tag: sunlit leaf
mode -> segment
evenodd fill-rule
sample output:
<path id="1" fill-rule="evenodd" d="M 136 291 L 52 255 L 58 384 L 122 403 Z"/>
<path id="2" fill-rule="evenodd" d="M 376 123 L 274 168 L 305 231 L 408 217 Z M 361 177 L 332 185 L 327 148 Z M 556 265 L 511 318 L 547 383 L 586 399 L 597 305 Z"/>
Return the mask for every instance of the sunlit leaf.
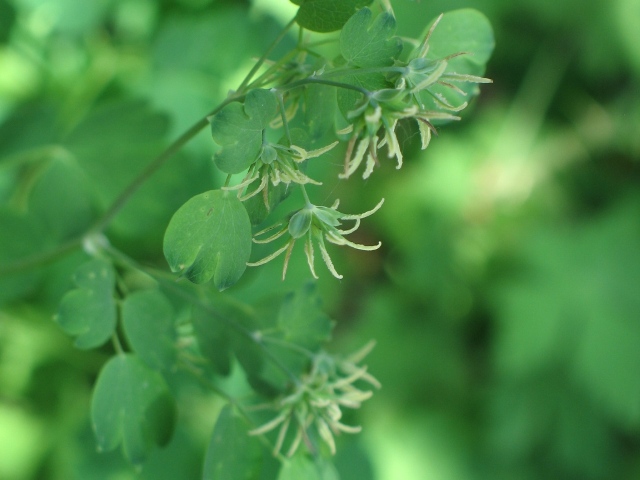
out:
<path id="1" fill-rule="evenodd" d="M 94 348 L 103 344 L 111 337 L 115 329 L 117 320 L 117 310 L 113 292 L 115 284 L 115 272 L 112 265 L 108 261 L 100 259 L 94 259 L 79 267 L 74 276 L 74 281 L 78 288 L 67 293 L 62 300 L 55 320 L 66 333 L 76 337 L 75 344 L 78 348 L 85 349 Z"/>
<path id="2" fill-rule="evenodd" d="M 99 449 L 105 451 L 111 451 L 121 444 L 126 458 L 134 464 L 142 463 L 154 445 L 164 446 L 171 439 L 175 418 L 175 404 L 161 375 L 148 367 L 135 356 L 130 354 L 124 355 L 120 354 L 110 359 L 101 371 L 98 377 L 92 399 L 91 410 L 91 418 Z"/>
<path id="3" fill-rule="evenodd" d="M 164 253 L 172 271 L 181 273 L 195 283 L 203 283 L 213 279 L 215 285 L 220 291 L 236 283 L 243 273 L 251 252 L 251 224 L 245 208 L 233 192 L 216 190 L 203 193 L 192 198 L 175 213 L 166 231 L 164 241 Z"/>
<path id="4" fill-rule="evenodd" d="M 206 453 L 203 476 L 203 480 L 258 480 L 261 474 L 262 454 L 260 442 L 253 436 L 248 435 L 247 423 L 235 413 L 232 406 L 228 405 L 222 409 L 217 421 Z"/>
<path id="5" fill-rule="evenodd" d="M 136 354 L 148 365 L 153 368 L 171 368 L 176 362 L 176 334 L 174 324 L 174 314 L 172 306 L 166 298 L 156 289 L 150 289 L 135 292 L 128 296 L 122 304 L 122 324 L 126 337 Z"/>

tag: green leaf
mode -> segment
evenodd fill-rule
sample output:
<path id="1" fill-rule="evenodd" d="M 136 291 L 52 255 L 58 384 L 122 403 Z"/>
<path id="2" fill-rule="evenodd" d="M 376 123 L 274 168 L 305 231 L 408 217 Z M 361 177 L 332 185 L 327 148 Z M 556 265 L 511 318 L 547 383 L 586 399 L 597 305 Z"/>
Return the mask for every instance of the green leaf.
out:
<path id="1" fill-rule="evenodd" d="M 372 12 L 368 8 L 364 8 L 349 19 L 342 30 L 340 37 L 340 48 L 342 55 L 351 65 L 361 67 L 375 67 L 392 65 L 394 61 L 402 51 L 402 43 L 399 38 L 393 36 L 396 29 L 396 22 L 394 16 L 387 12 L 380 13 L 372 22 Z"/>
<path id="2" fill-rule="evenodd" d="M 174 215 L 167 228 L 164 239 L 164 253 L 172 271 L 181 273 L 194 283 L 203 283 L 213 279 L 216 287 L 221 291 L 237 282 L 244 272 L 251 253 L 251 224 L 245 208 L 233 192 L 214 190 L 197 195 L 185 203 Z"/>
<path id="3" fill-rule="evenodd" d="M 263 140 L 263 131 L 277 112 L 278 105 L 274 94 L 267 90 L 261 89 L 250 90 L 243 104 L 232 102 L 211 118 L 211 131 L 214 141 L 222 147 L 214 156 L 214 161 L 217 167 L 225 173 L 234 174 L 244 171 L 255 161 L 260 152 Z"/>
<path id="4" fill-rule="evenodd" d="M 236 414 L 231 406 L 227 405 L 223 409 L 218 417 L 210 443 L 206 453 L 203 476 L 203 480 L 259 480 L 261 472 L 262 456 L 261 446 L 257 438 L 249 435 L 245 421 Z"/>
<path id="5" fill-rule="evenodd" d="M 74 281 L 78 288 L 69 292 L 63 297 L 55 320 L 67 334 L 76 336 L 75 346 L 81 349 L 88 349 L 98 347 L 107 341 L 112 335 L 115 329 L 117 320 L 117 310 L 113 292 L 115 284 L 115 272 L 112 265 L 108 261 L 100 259 L 94 259 L 78 267 L 74 275 Z"/>
<path id="6" fill-rule="evenodd" d="M 340 30 L 354 13 L 359 9 L 372 3 L 372 0 L 292 0 L 295 4 L 300 5 L 296 18 L 297 23 L 302 27 L 315 32 L 328 32 Z"/>
<path id="7" fill-rule="evenodd" d="M 320 347 L 330 339 L 333 323 L 327 315 L 321 310 L 320 301 L 314 283 L 308 283 L 300 289 L 286 296 L 279 311 L 277 323 L 283 333 L 282 339 L 305 348 L 313 352 L 318 351 Z"/>
<path id="8" fill-rule="evenodd" d="M 192 314 L 192 321 L 194 333 L 201 353 L 210 361 L 214 370 L 221 375 L 228 375 L 231 369 L 230 346 L 230 341 L 226 323 L 213 312 L 208 309 L 195 305 L 194 304 Z M 215 307 L 215 312 L 228 318 L 235 320 L 238 313 L 231 310 L 218 302 Z"/>
<path id="9" fill-rule="evenodd" d="M 305 108 L 304 112 L 303 127 L 307 133 L 311 143 L 308 148 L 318 148 L 327 144 L 325 143 L 319 144 L 330 132 L 333 138 L 335 118 L 336 94 L 336 89 L 325 85 L 313 84 L 305 87 L 304 98 L 304 102 Z M 345 89 L 338 89 L 341 91 Z"/>
<path id="10" fill-rule="evenodd" d="M 486 16 L 475 9 L 467 8 L 452 11 L 445 13 L 430 37 L 428 58 L 436 59 L 460 52 L 466 52 L 470 54 L 454 58 L 448 63 L 451 67 L 471 63 L 482 66 L 486 65 L 493 51 L 495 43 L 492 27 Z M 425 31 L 425 36 L 431 26 L 431 24 Z"/>
<path id="11" fill-rule="evenodd" d="M 149 289 L 136 292 L 128 296 L 122 306 L 122 323 L 125 335 L 131 347 L 141 359 L 152 368 L 167 369 L 175 365 L 176 357 L 176 332 L 174 326 L 174 313 L 171 305 L 164 295 L 155 289 Z"/>
<path id="12" fill-rule="evenodd" d="M 332 463 L 320 457 L 314 460 L 301 452 L 283 463 L 277 480 L 339 480 L 339 477 Z"/>
<path id="13" fill-rule="evenodd" d="M 91 408 L 91 418 L 99 449 L 103 451 L 111 451 L 121 444 L 126 458 L 135 465 L 144 461 L 153 445 L 163 446 L 171 439 L 176 415 L 174 401 L 168 391 L 165 381 L 159 373 L 149 368 L 133 354 L 114 356 L 105 364 L 98 377 L 92 399 Z"/>

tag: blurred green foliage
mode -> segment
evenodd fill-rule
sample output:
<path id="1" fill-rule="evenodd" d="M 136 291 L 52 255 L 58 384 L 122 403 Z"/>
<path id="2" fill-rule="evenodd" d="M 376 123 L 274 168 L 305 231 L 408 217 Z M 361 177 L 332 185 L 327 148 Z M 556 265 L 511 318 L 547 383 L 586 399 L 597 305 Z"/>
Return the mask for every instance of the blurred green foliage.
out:
<path id="1" fill-rule="evenodd" d="M 366 256 L 344 251 L 333 260 L 351 273 L 340 283 L 324 277 L 318 286 L 337 323 L 337 342 L 354 348 L 372 337 L 378 342 L 368 364 L 384 387 L 358 414 L 364 433 L 340 441 L 336 463 L 342 480 L 515 479 L 640 479 L 640 87 L 640 5 L 636 0 L 515 2 L 488 0 L 394 1 L 399 35 L 419 37 L 427 19 L 454 8 L 475 7 L 488 16 L 495 30 L 497 46 L 486 76 L 493 78 L 460 124 L 443 127 L 426 152 L 419 151 L 419 134 L 412 124 L 402 125 L 406 164 L 399 172 L 385 163 L 357 197 L 324 166 L 312 163 L 310 176 L 324 181 L 355 211 L 365 211 L 383 195 L 386 203 L 357 241 L 382 237 L 383 250 Z M 288 1 L 161 0 L 0 0 L 0 264 L 46 248 L 47 237 L 63 241 L 82 231 L 167 142 L 222 100 L 277 31 Z M 203 450 L 222 404 L 200 392 L 169 385 L 189 407 L 180 412 L 186 423 L 165 449 L 154 452 L 142 471 L 133 471 L 116 453 L 98 454 L 89 426 L 89 392 L 107 352 L 79 352 L 51 319 L 63 295 L 74 287 L 71 276 L 86 256 L 75 254 L 49 262 L 45 270 L 0 279 L 0 478 L 8 480 L 49 479 L 199 479 Z M 173 212 L 191 196 L 221 182 L 211 167 L 212 142 L 205 132 L 154 176 L 117 218 L 108 234 L 126 252 L 152 264 L 162 264 L 162 235 Z M 248 274 L 232 295 L 285 292 L 307 277 L 293 263 L 286 282 L 275 282 L 281 267 L 274 264 Z M 244 380 L 233 374 L 227 382 L 241 392 Z"/>

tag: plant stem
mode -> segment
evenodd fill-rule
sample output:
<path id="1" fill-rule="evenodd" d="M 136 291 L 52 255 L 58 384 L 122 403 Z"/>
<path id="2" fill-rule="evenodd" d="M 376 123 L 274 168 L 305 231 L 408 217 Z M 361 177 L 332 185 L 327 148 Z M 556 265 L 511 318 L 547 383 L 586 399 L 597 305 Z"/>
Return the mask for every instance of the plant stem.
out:
<path id="1" fill-rule="evenodd" d="M 278 91 L 284 91 L 300 87 L 309 84 L 321 84 L 356 91 L 366 96 L 370 96 L 371 92 L 361 87 L 341 82 L 331 81 L 333 80 L 327 80 L 321 77 L 308 77 L 277 88 Z"/>
<path id="2" fill-rule="evenodd" d="M 242 82 L 238 88 L 238 92 L 242 92 L 249 83 L 255 74 L 265 62 L 267 58 L 273 50 L 278 44 L 286 35 L 289 29 L 294 25 L 295 21 L 295 17 L 285 26 L 280 33 L 254 65 Z"/>
<path id="3" fill-rule="evenodd" d="M 177 294 L 182 297 L 190 304 L 198 306 L 229 327 L 239 334 L 256 344 L 267 358 L 286 375 L 287 375 L 294 384 L 298 385 L 300 381 L 294 373 L 277 357 L 272 353 L 254 333 L 240 324 L 221 313 L 219 309 L 210 302 L 206 302 L 201 298 L 193 294 L 180 286 L 176 281 L 174 276 L 164 272 L 158 272 L 149 268 L 145 268 L 126 255 L 110 245 L 104 245 L 104 251 L 111 256 L 114 261 L 127 268 L 134 270 L 143 272 L 149 275 L 157 281 L 165 288 Z M 247 305 L 234 300 L 225 294 L 224 301 L 228 304 L 240 309 L 247 315 L 253 315 L 253 313 Z M 189 282 L 188 288 L 198 288 Z"/>
<path id="4" fill-rule="evenodd" d="M 288 121 L 286 117 L 285 105 L 284 103 L 283 96 L 280 92 L 276 95 L 279 104 L 281 116 L 286 137 L 290 146 L 292 143 L 291 135 L 290 133 Z"/>
<path id="5" fill-rule="evenodd" d="M 112 334 L 112 342 L 115 350 L 118 355 L 122 356 L 126 353 L 125 352 L 119 339 L 117 333 Z"/>
<path id="6" fill-rule="evenodd" d="M 82 238 L 77 238 L 68 241 L 47 252 L 39 253 L 15 262 L 0 267 L 0 277 L 13 274 L 36 267 L 45 265 L 74 250 L 82 245 Z"/>
<path id="7" fill-rule="evenodd" d="M 203 129 L 208 125 L 208 117 L 214 115 L 232 102 L 240 101 L 244 98 L 247 85 L 274 48 L 285 36 L 287 32 L 295 22 L 295 17 L 287 24 L 247 75 L 236 92 L 228 97 L 207 115 L 196 122 L 155 158 L 147 166 L 125 189 L 114 201 L 104 214 L 97 220 L 93 226 L 77 238 L 71 240 L 59 246 L 48 252 L 36 254 L 8 265 L 0 267 L 0 276 L 12 274 L 44 265 L 67 253 L 79 247 L 86 236 L 95 233 L 101 233 L 113 220 L 130 199 L 138 190 L 160 167 Z"/>
<path id="8" fill-rule="evenodd" d="M 312 207 L 313 205 L 310 201 L 309 197 L 304 184 L 300 184 L 300 188 L 302 192 L 304 199 L 307 205 L 307 207 Z"/>
<path id="9" fill-rule="evenodd" d="M 408 67 L 394 66 L 387 67 L 356 68 L 338 69 L 324 73 L 316 78 L 327 78 L 345 76 L 357 74 L 360 75 L 364 74 L 379 73 L 397 73 L 404 74 L 409 71 Z"/>
<path id="10" fill-rule="evenodd" d="M 234 95 L 229 97 L 207 115 L 199 120 L 194 124 L 153 160 L 127 187 L 116 199 L 105 213 L 96 223 L 90 231 L 97 232 L 101 232 L 106 228 L 125 205 L 133 194 L 170 158 L 175 154 L 187 143 L 208 125 L 208 117 L 214 115 L 228 104 L 241 99 L 243 95 Z"/>

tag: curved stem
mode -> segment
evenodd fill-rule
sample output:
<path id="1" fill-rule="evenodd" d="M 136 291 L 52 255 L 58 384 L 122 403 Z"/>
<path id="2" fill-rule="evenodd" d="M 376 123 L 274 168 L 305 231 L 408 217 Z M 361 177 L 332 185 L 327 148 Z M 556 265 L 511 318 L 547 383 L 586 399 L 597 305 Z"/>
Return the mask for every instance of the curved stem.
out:
<path id="1" fill-rule="evenodd" d="M 115 350 L 118 355 L 121 356 L 125 355 L 125 352 L 119 339 L 117 333 L 114 333 L 111 338 Z"/>
<path id="2" fill-rule="evenodd" d="M 329 72 L 324 73 L 317 78 L 326 78 L 346 76 L 355 74 L 359 75 L 363 74 L 380 73 L 396 73 L 405 74 L 409 71 L 407 67 L 394 66 L 382 67 L 360 68 L 350 68 L 334 70 Z"/>
<path id="3" fill-rule="evenodd" d="M 224 187 L 228 187 L 229 185 L 233 175 L 232 174 L 228 174 L 226 178 L 224 183 Z"/>
<path id="4" fill-rule="evenodd" d="M 321 77 L 308 77 L 277 88 L 278 91 L 284 91 L 300 87 L 309 84 L 321 84 L 325 85 L 332 86 L 339 88 L 347 89 L 356 91 L 366 96 L 370 96 L 371 92 L 361 87 L 341 82 L 337 82 L 325 79 Z"/>
<path id="5" fill-rule="evenodd" d="M 240 101 L 244 95 L 233 95 L 225 100 L 208 114 L 196 122 L 161 153 L 141 172 L 115 200 L 107 211 L 89 231 L 100 232 L 107 227 L 128 201 L 133 194 L 170 158 L 174 155 L 187 143 L 209 124 L 208 118 L 221 110 L 227 105 L 235 101 Z"/>
<path id="6" fill-rule="evenodd" d="M 282 93 L 278 93 L 276 96 L 279 104 L 281 117 L 287 140 L 290 146 L 292 145 L 292 141 L 288 122 L 286 114 L 284 101 Z"/>
<path id="7" fill-rule="evenodd" d="M 40 146 L 16 153 L 3 158 L 2 162 L 0 162 L 0 171 L 22 166 L 26 164 L 33 163 L 44 160 L 57 159 L 66 159 L 73 158 L 72 153 L 67 150 L 63 145 L 53 144 Z"/>
<path id="8" fill-rule="evenodd" d="M 313 205 L 310 201 L 309 197 L 304 184 L 300 184 L 300 188 L 302 192 L 304 199 L 308 208 L 311 208 Z"/>
<path id="9" fill-rule="evenodd" d="M 247 86 L 246 89 L 247 90 L 255 88 L 259 88 L 273 80 L 273 76 L 276 71 L 299 54 L 299 50 L 294 49 L 276 62 L 269 66 L 269 68 Z"/>

